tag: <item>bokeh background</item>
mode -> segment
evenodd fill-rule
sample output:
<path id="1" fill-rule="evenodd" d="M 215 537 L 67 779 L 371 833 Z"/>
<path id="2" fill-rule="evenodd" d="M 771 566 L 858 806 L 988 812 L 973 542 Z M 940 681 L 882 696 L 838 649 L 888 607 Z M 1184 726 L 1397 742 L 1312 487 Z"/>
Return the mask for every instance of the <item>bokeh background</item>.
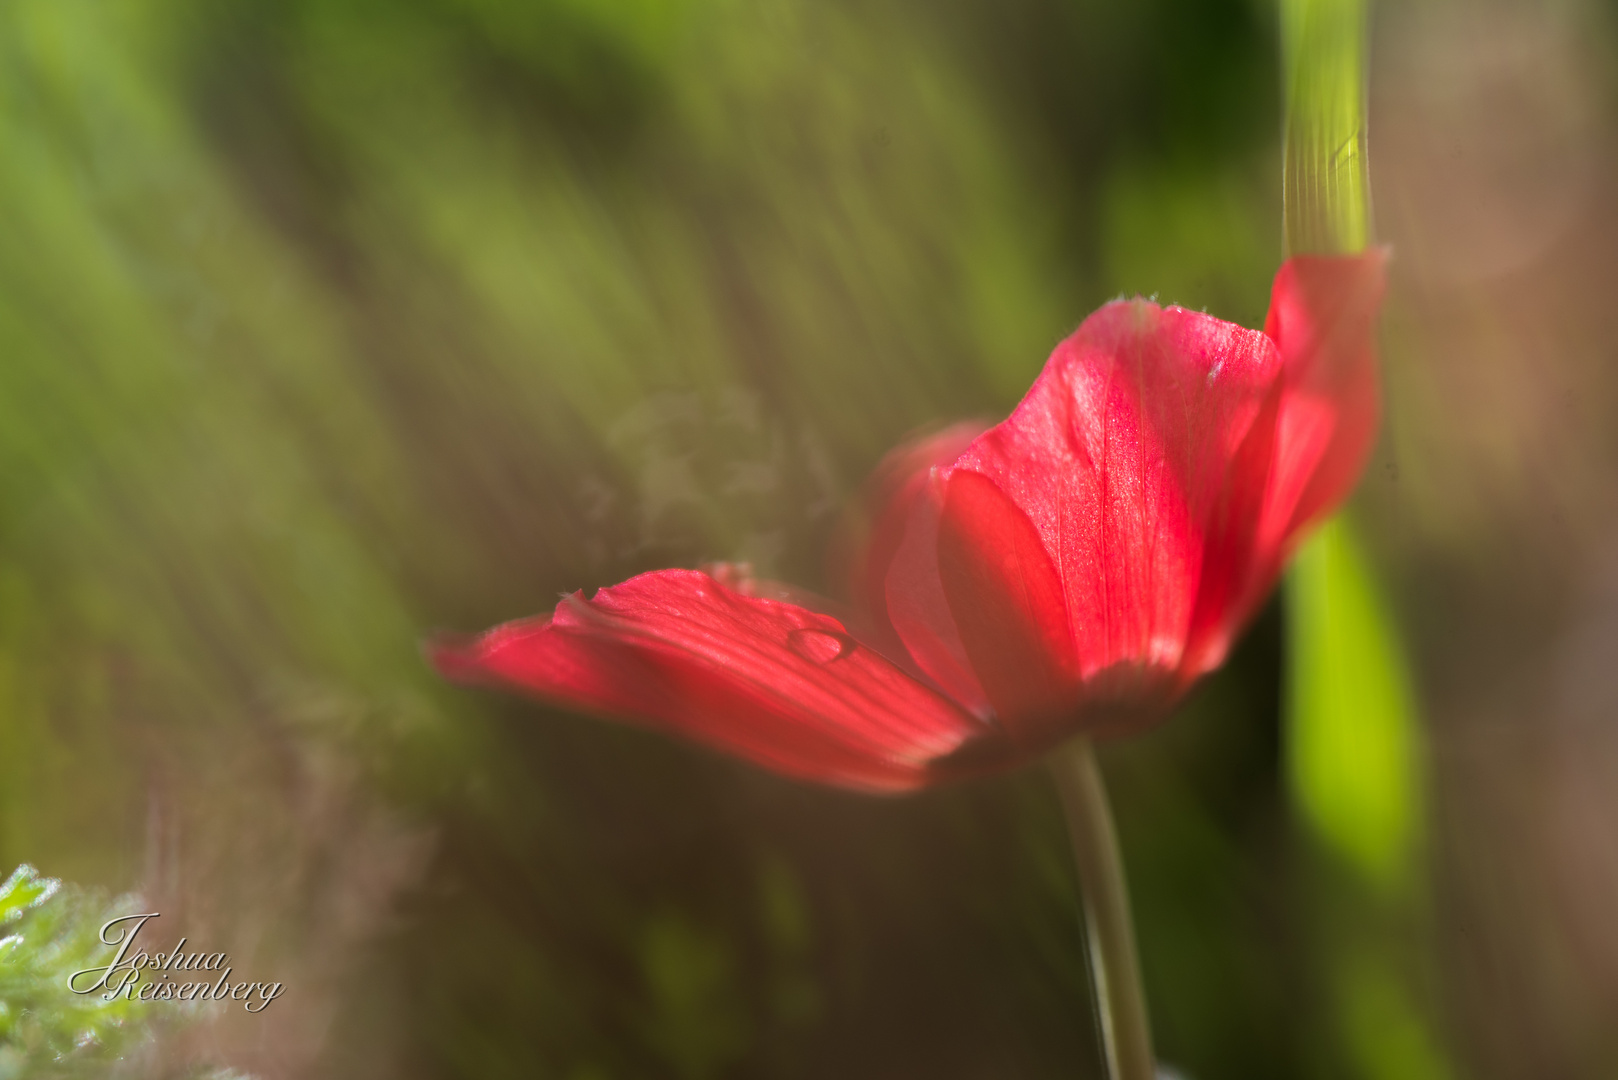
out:
<path id="1" fill-rule="evenodd" d="M 0 51 L 0 875 L 25 862 L 70 884 L 33 914 L 0 898 L 33 953 L 1 951 L 0 1074 L 392 1078 L 1099 1077 L 1074 885 L 1055 799 L 1038 771 L 889 801 L 812 789 L 640 732 L 440 683 L 419 658 L 429 632 L 477 629 L 651 568 L 741 558 L 767 575 L 831 591 L 825 558 L 849 500 L 883 452 L 919 426 L 1009 410 L 1060 338 L 1106 298 L 1138 292 L 1260 326 L 1281 248 L 1279 19 L 1254 0 L 2 0 Z M 1618 296 L 1618 89 L 1612 4 L 1389 0 L 1373 13 L 1370 124 L 1374 213 L 1395 260 L 1384 330 L 1387 422 L 1337 564 L 1371 583 L 1364 628 L 1404 664 L 1392 715 L 1364 718 L 1400 764 L 1361 797 L 1300 762 L 1282 602 L 1271 604 L 1227 669 L 1161 730 L 1106 748 L 1161 1056 L 1187 1077 L 1546 1078 L 1618 1075 Z M 52 981 L 108 910 L 161 910 L 154 928 L 288 986 L 268 1010 L 84 1015 Z"/>

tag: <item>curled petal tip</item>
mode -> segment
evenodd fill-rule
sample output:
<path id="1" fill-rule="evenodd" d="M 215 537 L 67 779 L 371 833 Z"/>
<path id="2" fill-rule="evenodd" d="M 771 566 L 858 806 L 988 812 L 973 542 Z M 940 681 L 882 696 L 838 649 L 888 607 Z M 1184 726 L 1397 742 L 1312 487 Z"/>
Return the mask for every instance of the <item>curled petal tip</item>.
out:
<path id="1" fill-rule="evenodd" d="M 456 682 L 467 683 L 479 681 L 480 673 L 475 651 L 477 639 L 475 635 L 446 631 L 439 631 L 428 635 L 419 645 L 421 654 L 428 664 L 444 677 Z"/>
<path id="2" fill-rule="evenodd" d="M 502 681 L 495 673 L 498 653 L 523 638 L 535 636 L 546 630 L 554 620 L 550 615 L 505 623 L 482 634 L 470 634 L 452 631 L 441 631 L 430 634 L 421 643 L 421 652 L 426 661 L 445 678 L 465 684 L 496 684 Z M 585 604 L 580 593 L 563 596 L 559 609 L 572 603 Z"/>

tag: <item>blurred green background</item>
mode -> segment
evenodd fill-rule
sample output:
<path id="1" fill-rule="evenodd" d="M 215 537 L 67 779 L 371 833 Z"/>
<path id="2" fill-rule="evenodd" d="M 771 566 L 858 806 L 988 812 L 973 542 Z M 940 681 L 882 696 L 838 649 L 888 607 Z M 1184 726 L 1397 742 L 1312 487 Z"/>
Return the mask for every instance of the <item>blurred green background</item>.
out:
<path id="1" fill-rule="evenodd" d="M 845 504 L 883 452 L 919 425 L 1009 410 L 1058 340 L 1108 297 L 1138 292 L 1260 326 L 1281 248 L 1279 16 L 1256 0 L 0 0 L 0 875 L 23 861 L 76 884 L 83 911 L 135 889 L 164 927 L 289 987 L 270 1010 L 154 1026 L 124 1072 L 161 1077 L 219 1065 L 266 1078 L 1099 1076 L 1076 901 L 1057 804 L 1039 772 L 888 801 L 802 787 L 669 740 L 439 683 L 418 655 L 423 636 L 549 610 L 558 594 L 664 566 L 743 558 L 768 575 L 829 591 L 824 554 Z M 1600 7 L 1433 1 L 1378 12 L 1371 114 L 1374 208 L 1397 254 L 1387 327 L 1388 423 L 1350 532 L 1310 550 L 1335 581 L 1366 582 L 1353 647 L 1412 657 L 1393 682 L 1353 691 L 1387 714 L 1331 713 L 1299 738 L 1282 724 L 1325 679 L 1307 657 L 1284 688 L 1283 608 L 1273 603 L 1228 667 L 1162 730 L 1107 750 L 1161 1057 L 1192 1078 L 1615 1076 L 1618 996 L 1615 680 L 1617 413 L 1609 306 L 1615 263 L 1612 13 Z M 1393 778 L 1359 804 L 1334 765 L 1344 752 Z M 17 1076 L 77 1068 L 49 1055 L 0 1059 Z"/>

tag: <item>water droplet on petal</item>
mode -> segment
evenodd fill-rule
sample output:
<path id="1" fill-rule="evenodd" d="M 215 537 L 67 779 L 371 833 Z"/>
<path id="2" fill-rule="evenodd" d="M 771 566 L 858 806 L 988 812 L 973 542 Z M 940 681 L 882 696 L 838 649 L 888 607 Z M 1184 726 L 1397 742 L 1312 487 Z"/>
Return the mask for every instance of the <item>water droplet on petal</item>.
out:
<path id="1" fill-rule="evenodd" d="M 848 635 L 833 631 L 811 628 L 801 628 L 791 631 L 787 640 L 788 647 L 804 658 L 820 664 L 828 664 L 851 652 L 856 644 Z"/>

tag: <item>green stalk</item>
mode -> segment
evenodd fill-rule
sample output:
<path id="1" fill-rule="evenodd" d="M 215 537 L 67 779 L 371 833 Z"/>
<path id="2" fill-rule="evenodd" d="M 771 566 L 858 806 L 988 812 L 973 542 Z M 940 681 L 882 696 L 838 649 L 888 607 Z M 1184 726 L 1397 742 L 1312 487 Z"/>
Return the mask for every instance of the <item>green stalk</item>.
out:
<path id="1" fill-rule="evenodd" d="M 1349 254 L 1365 249 L 1371 234 L 1365 117 L 1365 78 L 1367 8 L 1364 0 L 1280 0 L 1286 105 L 1283 197 L 1286 254 Z"/>
<path id="2" fill-rule="evenodd" d="M 1288 576 L 1288 708 L 1286 741 L 1289 778 L 1302 820 L 1348 876 L 1333 875 L 1319 884 L 1327 895 L 1317 902 L 1338 1042 L 1325 1053 L 1346 1058 L 1357 1075 L 1415 1080 L 1447 1080 L 1455 1074 L 1414 989 L 1410 944 L 1417 857 L 1423 822 L 1422 733 L 1410 676 L 1396 628 L 1355 534 L 1342 514 L 1306 542 Z M 1284 220 L 1287 254 L 1354 254 L 1372 242 L 1365 116 L 1367 0 L 1281 0 L 1285 74 Z"/>
<path id="3" fill-rule="evenodd" d="M 1048 761 L 1067 818 L 1085 915 L 1091 973 L 1097 1003 L 1108 1075 L 1113 1080 L 1155 1080 L 1155 1063 L 1122 862 L 1103 780 L 1089 738 L 1080 736 L 1051 754 Z"/>

